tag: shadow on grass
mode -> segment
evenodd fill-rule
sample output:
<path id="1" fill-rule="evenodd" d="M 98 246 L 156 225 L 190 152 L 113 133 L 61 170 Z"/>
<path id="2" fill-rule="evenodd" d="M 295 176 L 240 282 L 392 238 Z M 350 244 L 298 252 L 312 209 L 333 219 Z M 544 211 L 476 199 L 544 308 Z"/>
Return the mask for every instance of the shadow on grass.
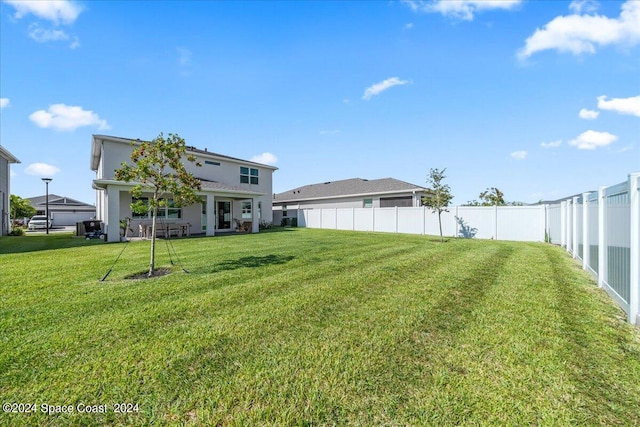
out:
<path id="1" fill-rule="evenodd" d="M 86 240 L 81 237 L 75 237 L 70 233 L 64 233 L 58 232 L 50 234 L 17 236 L 4 236 L 0 238 L 0 254 L 4 254 L 21 253 L 70 248 L 85 246 L 90 246 L 101 245 L 105 243 L 103 240 L 97 239 Z"/>
<path id="2" fill-rule="evenodd" d="M 294 259 L 295 257 L 291 255 L 286 256 L 280 255 L 272 255 L 260 256 L 248 256 L 236 259 L 223 261 L 219 263 L 208 266 L 199 267 L 189 270 L 193 273 L 200 274 L 214 273 L 218 272 L 234 270 L 242 268 L 254 268 L 263 267 L 271 265 L 278 265 L 286 263 Z"/>

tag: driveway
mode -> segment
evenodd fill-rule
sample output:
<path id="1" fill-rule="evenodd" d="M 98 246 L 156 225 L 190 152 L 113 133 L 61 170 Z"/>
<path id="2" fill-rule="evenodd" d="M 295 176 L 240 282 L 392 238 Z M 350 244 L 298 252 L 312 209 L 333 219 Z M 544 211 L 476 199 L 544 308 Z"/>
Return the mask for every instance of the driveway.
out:
<path id="1" fill-rule="evenodd" d="M 49 229 L 49 233 L 70 232 L 72 232 L 76 230 L 76 226 L 54 226 Z M 35 230 L 26 230 L 24 231 L 28 234 L 46 234 L 46 229 L 37 229 Z"/>

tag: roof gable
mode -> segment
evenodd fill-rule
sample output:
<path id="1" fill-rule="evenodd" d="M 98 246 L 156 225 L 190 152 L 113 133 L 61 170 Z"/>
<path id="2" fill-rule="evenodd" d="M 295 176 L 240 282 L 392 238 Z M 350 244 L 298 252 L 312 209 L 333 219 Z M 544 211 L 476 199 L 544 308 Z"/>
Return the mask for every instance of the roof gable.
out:
<path id="1" fill-rule="evenodd" d="M 48 198 L 48 202 L 50 206 L 67 206 L 90 207 L 94 207 L 94 206 L 77 200 L 72 198 L 63 196 L 59 196 L 55 194 L 49 194 Z M 46 200 L 47 196 L 45 195 L 43 196 L 39 196 L 27 198 L 33 207 L 39 206 L 43 206 L 46 204 Z"/>

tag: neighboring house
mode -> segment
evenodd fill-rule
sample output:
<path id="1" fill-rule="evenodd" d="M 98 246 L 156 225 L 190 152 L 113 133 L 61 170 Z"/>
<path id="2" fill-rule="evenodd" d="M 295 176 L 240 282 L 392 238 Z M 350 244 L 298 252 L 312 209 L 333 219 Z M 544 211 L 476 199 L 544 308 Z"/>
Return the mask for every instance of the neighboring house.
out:
<path id="1" fill-rule="evenodd" d="M 274 223 L 278 224 L 284 219 L 297 218 L 298 209 L 339 208 L 410 207 L 422 206 L 421 198 L 427 194 L 426 188 L 391 178 L 387 178 L 372 180 L 355 178 L 308 185 L 274 195 L 273 204 L 274 208 Z"/>
<path id="2" fill-rule="evenodd" d="M 59 226 L 74 226 L 79 222 L 95 218 L 96 214 L 96 207 L 92 205 L 67 197 L 50 194 L 48 195 L 49 216 L 52 221 L 52 227 Z M 36 215 L 46 215 L 46 195 L 27 198 L 36 210 Z"/>
<path id="3" fill-rule="evenodd" d="M 7 150 L 4 147 L 0 146 L 0 223 L 0 236 L 9 234 L 10 228 L 10 168 L 10 164 L 15 163 L 20 163 L 20 161 Z"/>
<path id="4" fill-rule="evenodd" d="M 235 231 L 240 224 L 250 226 L 250 232 L 259 232 L 259 222 L 272 223 L 272 175 L 276 167 L 231 157 L 187 146 L 187 155 L 192 155 L 203 165 L 199 167 L 188 161 L 184 162 L 186 169 L 201 181 L 201 189 L 198 193 L 201 197 L 201 202 L 194 205 L 179 207 L 173 205 L 171 196 L 167 197 L 167 206 L 160 208 L 158 218 L 165 222 L 172 222 L 188 226 L 190 234 L 203 233 L 211 237 L 218 231 Z M 115 241 L 120 239 L 119 221 L 128 217 L 132 219 L 130 227 L 136 233 L 151 222 L 151 216 L 132 213 L 130 205 L 133 199 L 130 190 L 136 184 L 115 180 L 115 172 L 124 161 L 132 165 L 131 156 L 133 145 L 141 141 L 131 139 L 101 135 L 94 135 L 92 140 L 91 157 L 91 169 L 96 172 L 96 178 L 93 182 L 93 188 L 97 190 L 96 209 L 96 218 L 106 225 L 107 240 Z M 143 199 L 150 197 L 150 193 L 143 193 Z"/>

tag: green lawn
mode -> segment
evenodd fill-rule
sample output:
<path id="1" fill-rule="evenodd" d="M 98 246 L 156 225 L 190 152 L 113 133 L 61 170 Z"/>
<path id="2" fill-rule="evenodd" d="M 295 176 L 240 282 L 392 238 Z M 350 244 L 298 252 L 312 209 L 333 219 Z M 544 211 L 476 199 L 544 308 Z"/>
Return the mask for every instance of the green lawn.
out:
<path id="1" fill-rule="evenodd" d="M 3 403 L 36 403 L 37 413 L 0 413 L 1 425 L 392 425 L 640 425 L 640 332 L 624 322 L 624 315 L 561 248 L 541 244 L 453 239 L 442 245 L 434 237 L 292 229 L 260 234 L 174 240 L 175 249 L 188 274 L 175 266 L 173 274 L 149 280 L 125 280 L 126 275 L 143 271 L 148 263 L 148 242 L 131 242 L 105 283 L 99 281 L 125 245 L 75 239 L 67 235 L 8 237 L 0 239 L 0 394 Z M 73 414 L 43 414 L 43 405 L 72 405 Z M 79 414 L 78 405 L 107 405 L 105 414 Z M 114 414 L 114 403 L 137 403 L 138 412 Z M 164 241 L 158 243 L 159 266 L 171 266 Z"/>

